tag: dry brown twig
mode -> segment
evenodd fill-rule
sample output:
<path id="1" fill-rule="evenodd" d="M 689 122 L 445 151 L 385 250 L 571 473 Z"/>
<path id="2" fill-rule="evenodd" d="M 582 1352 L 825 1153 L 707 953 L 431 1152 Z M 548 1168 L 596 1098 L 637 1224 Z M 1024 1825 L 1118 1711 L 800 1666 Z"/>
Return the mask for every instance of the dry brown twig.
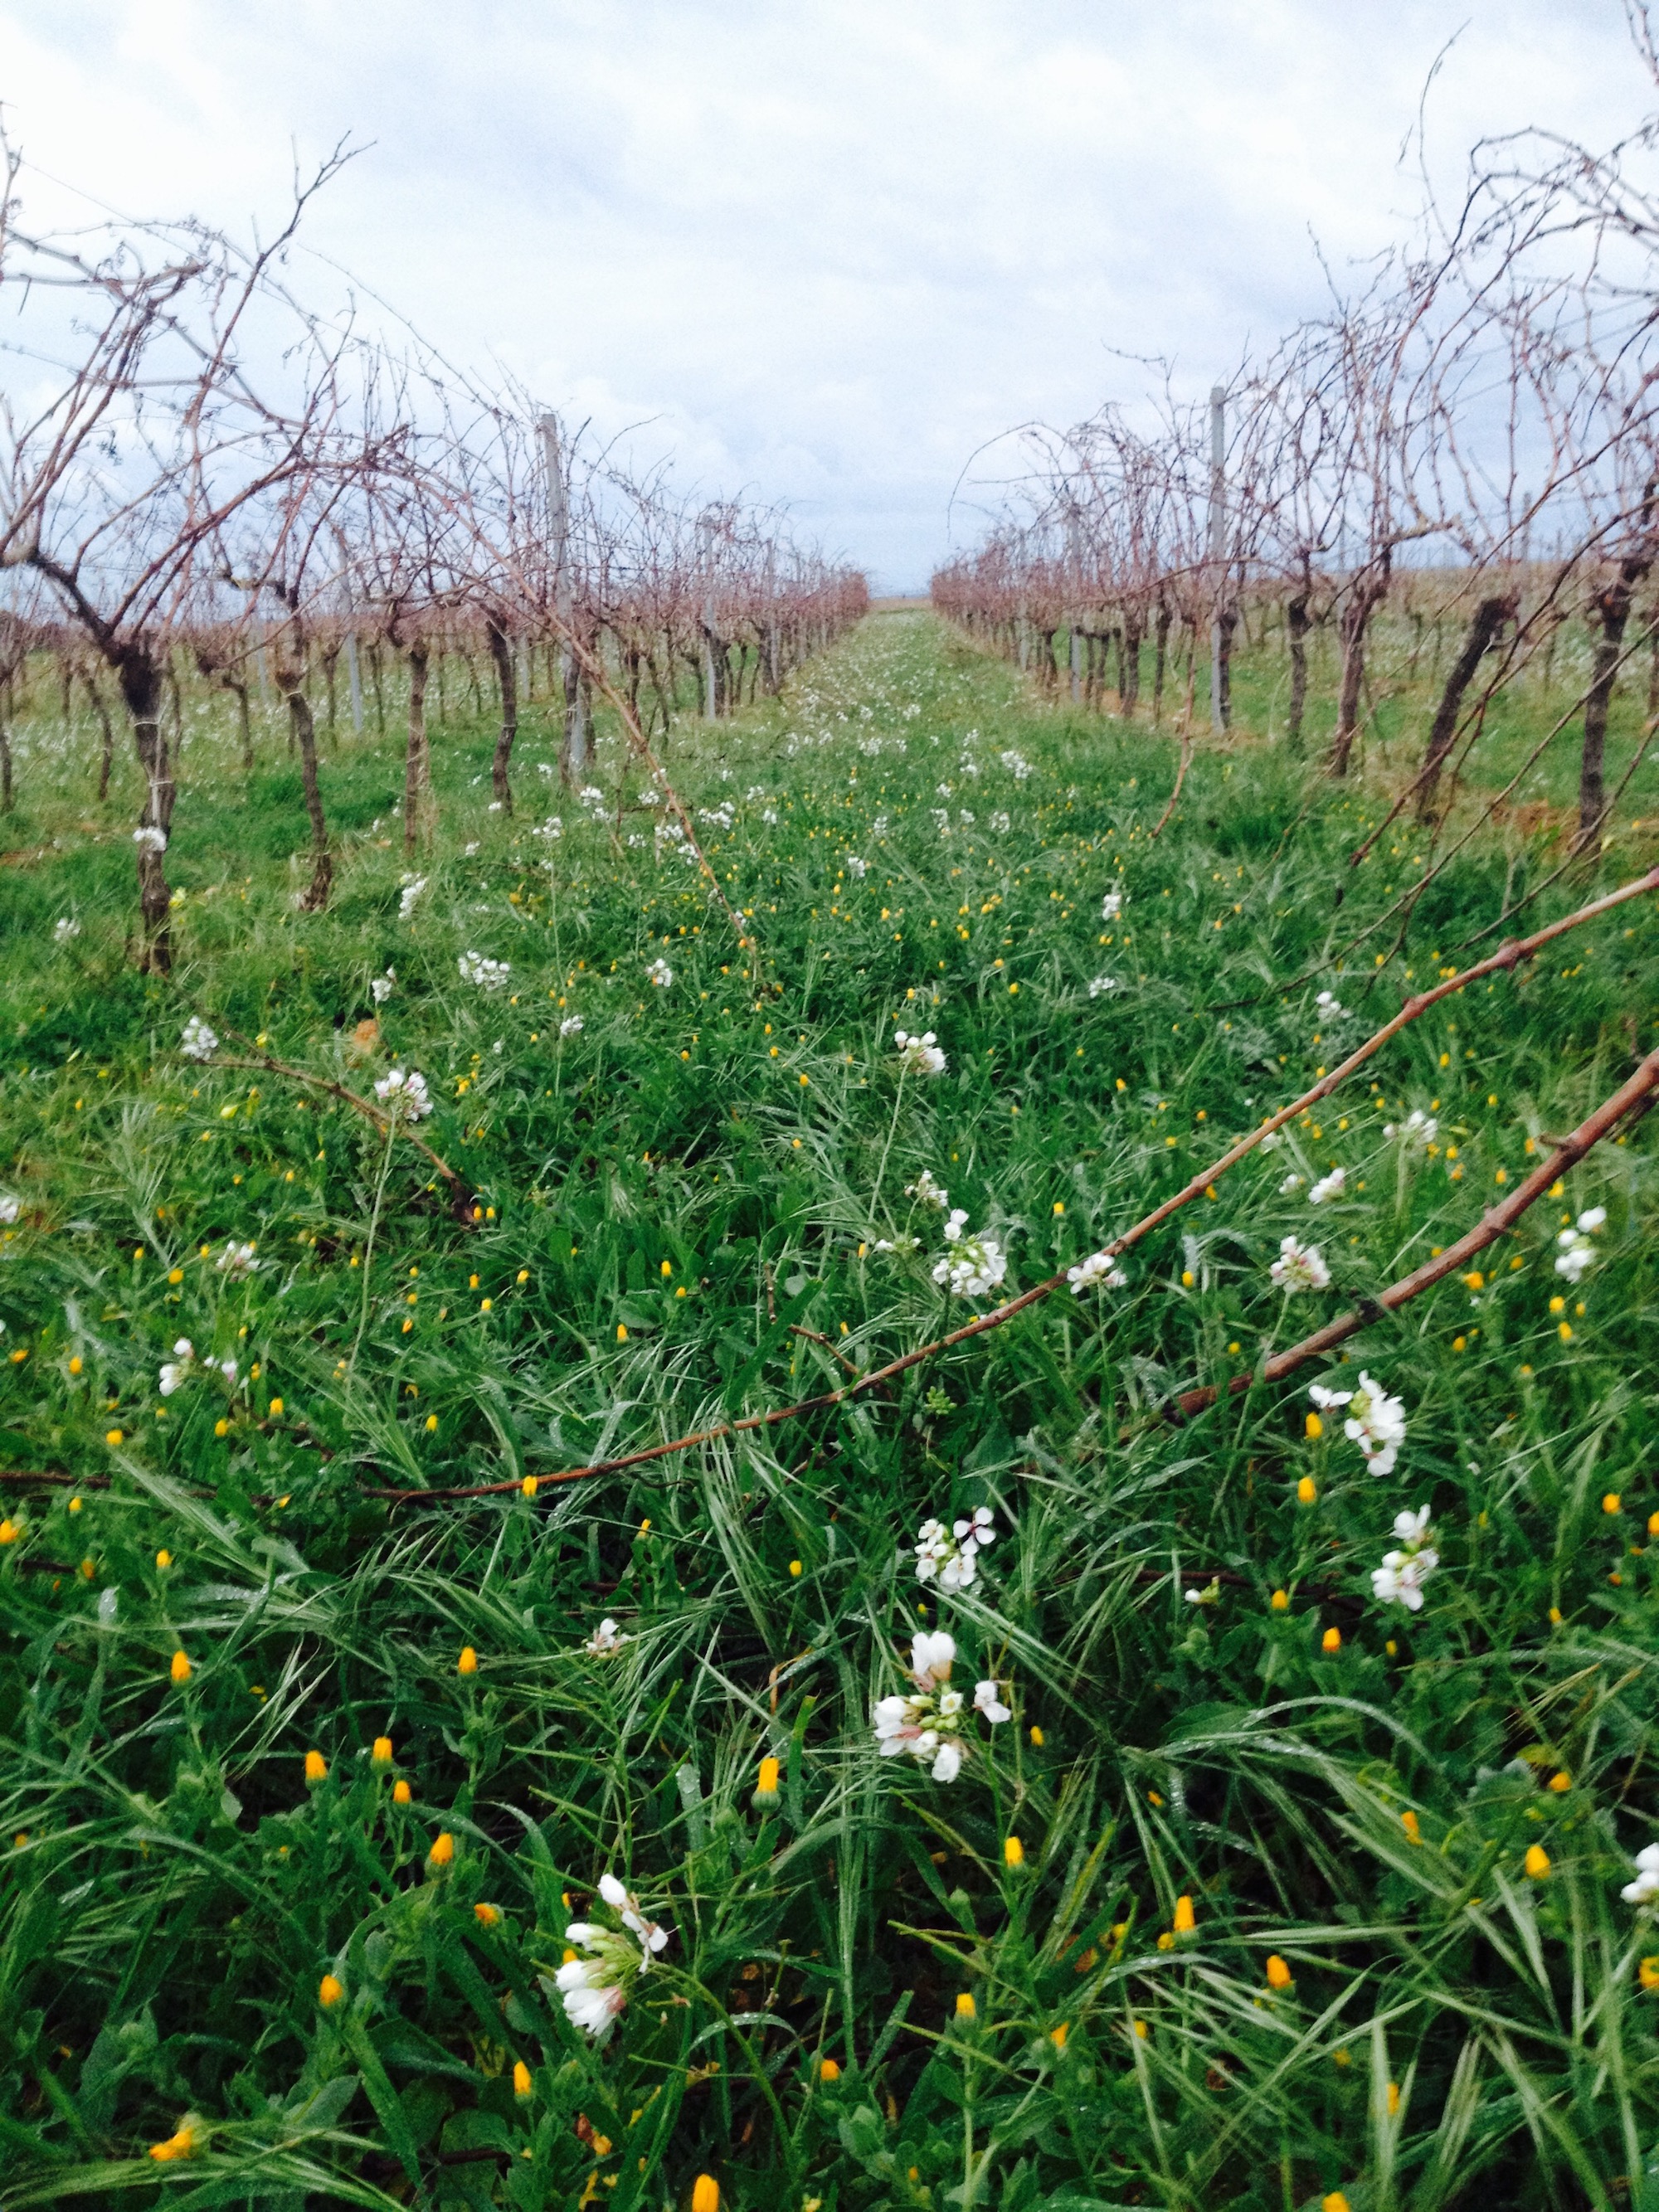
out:
<path id="1" fill-rule="evenodd" d="M 1237 1395 L 1257 1381 L 1273 1382 L 1346 1340 L 1382 1313 L 1393 1311 L 1463 1267 L 1498 1238 L 1583 1155 L 1642 1105 L 1659 1084 L 1659 1052 L 1650 1053 L 1624 1085 L 1558 1146 L 1550 1157 L 1458 1241 L 1358 1308 L 1344 1314 L 1264 1363 L 1258 1374 L 1235 1377 L 1226 1387 L 1227 1395 Z M 1164 1409 L 1166 1418 L 1183 1421 L 1214 1405 L 1221 1393 L 1215 1385 L 1206 1385 L 1182 1395 Z"/>

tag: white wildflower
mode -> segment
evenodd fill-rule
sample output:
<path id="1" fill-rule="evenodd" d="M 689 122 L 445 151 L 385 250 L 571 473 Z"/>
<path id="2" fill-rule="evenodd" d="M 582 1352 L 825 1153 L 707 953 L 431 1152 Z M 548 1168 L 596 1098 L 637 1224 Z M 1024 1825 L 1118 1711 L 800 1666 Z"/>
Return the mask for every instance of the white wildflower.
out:
<path id="1" fill-rule="evenodd" d="M 911 1679 L 915 1686 L 914 1693 L 884 1698 L 874 1706 L 873 1723 L 878 1749 L 883 1758 L 904 1753 L 928 1765 L 933 1779 L 949 1784 L 960 1771 L 964 1749 L 961 1738 L 965 1699 L 947 1687 L 956 1654 L 955 1640 L 943 1632 L 922 1632 L 913 1642 Z"/>
<path id="2" fill-rule="evenodd" d="M 1117 979 L 1107 974 L 1100 974 L 1091 979 L 1088 986 L 1088 995 L 1091 1000 L 1115 991 L 1120 988 Z"/>
<path id="3" fill-rule="evenodd" d="M 1006 810 L 995 810 L 988 817 L 989 828 L 995 833 L 1006 834 L 1011 828 L 1011 817 Z"/>
<path id="4" fill-rule="evenodd" d="M 1403 1124 L 1385 1123 L 1383 1133 L 1385 1139 L 1393 1139 L 1397 1138 L 1404 1144 L 1425 1147 L 1433 1142 L 1437 1132 L 1437 1120 L 1413 1108 Z"/>
<path id="5" fill-rule="evenodd" d="M 193 1346 L 189 1339 L 180 1337 L 173 1346 L 174 1358 L 161 1366 L 159 1378 L 159 1390 L 163 1396 L 172 1395 L 185 1379 L 194 1359 Z"/>
<path id="6" fill-rule="evenodd" d="M 1421 1610 L 1424 1601 L 1423 1586 L 1438 1567 L 1439 1556 L 1433 1546 L 1428 1505 L 1413 1513 L 1404 1510 L 1395 1517 L 1393 1532 L 1401 1547 L 1386 1553 L 1380 1566 L 1370 1572 L 1374 1595 L 1380 1603 L 1401 1603 L 1413 1613 Z"/>
<path id="7" fill-rule="evenodd" d="M 1576 1285 L 1596 1259 L 1595 1249 L 1589 1238 L 1578 1236 L 1574 1230 L 1562 1231 L 1559 1241 L 1565 1248 L 1554 1261 L 1554 1270 L 1571 1285 Z"/>
<path id="8" fill-rule="evenodd" d="M 656 988 L 666 988 L 672 985 L 674 971 L 665 960 L 657 957 L 647 969 L 647 980 Z"/>
<path id="9" fill-rule="evenodd" d="M 935 1033 L 930 1031 L 918 1035 L 899 1029 L 895 1031 L 894 1042 L 904 1068 L 911 1073 L 933 1077 L 942 1074 L 947 1067 L 946 1054 L 937 1044 Z"/>
<path id="10" fill-rule="evenodd" d="M 1350 1011 L 1341 1006 L 1333 993 L 1322 989 L 1316 998 L 1316 1011 L 1321 1022 L 1327 1024 L 1350 1018 Z"/>
<path id="11" fill-rule="evenodd" d="M 532 836 L 550 841 L 556 841 L 562 837 L 562 817 L 552 816 L 541 824 L 532 829 Z"/>
<path id="12" fill-rule="evenodd" d="M 993 1725 L 1001 1724 L 1012 1717 L 1012 1709 L 1001 1700 L 1000 1684 L 993 1679 L 977 1682 L 974 1703 L 975 1708 Z"/>
<path id="13" fill-rule="evenodd" d="M 70 942 L 81 934 L 82 926 L 78 920 L 66 916 L 59 919 L 54 926 L 53 933 L 54 941 L 60 945 Z"/>
<path id="14" fill-rule="evenodd" d="M 1121 915 L 1124 901 L 1124 892 L 1115 889 L 1107 892 L 1103 898 L 1101 917 L 1103 921 L 1115 922 Z"/>
<path id="15" fill-rule="evenodd" d="M 1319 1205 L 1342 1194 L 1346 1183 L 1346 1170 L 1339 1165 L 1311 1186 L 1309 1192 L 1309 1202 L 1312 1205 Z"/>
<path id="16" fill-rule="evenodd" d="M 21 1211 L 21 1200 L 14 1194 L 7 1193 L 0 1193 L 0 1224 L 9 1225 L 14 1224 L 19 1219 Z"/>
<path id="17" fill-rule="evenodd" d="M 619 1631 L 618 1625 L 614 1618 L 605 1617 L 582 1647 L 591 1656 L 604 1656 L 616 1652 L 632 1639 L 629 1634 Z"/>
<path id="18" fill-rule="evenodd" d="M 1650 1843 L 1636 1854 L 1637 1875 L 1635 1880 L 1622 1887 L 1620 1895 L 1626 1902 L 1640 1906 L 1649 1904 L 1659 1896 L 1659 1843 Z"/>
<path id="19" fill-rule="evenodd" d="M 956 1656 L 956 1645 L 953 1638 L 945 1632 L 921 1632 L 912 1641 L 913 1678 L 923 1690 L 948 1682 Z"/>
<path id="20" fill-rule="evenodd" d="M 1358 1445 L 1372 1473 L 1381 1475 L 1392 1472 L 1407 1431 L 1403 1401 L 1391 1396 L 1363 1370 L 1352 1391 L 1337 1391 L 1318 1383 L 1310 1386 L 1310 1396 L 1318 1409 L 1349 1408 L 1344 1422 L 1344 1436 Z"/>
<path id="21" fill-rule="evenodd" d="M 395 1067 L 374 1085 L 376 1097 L 404 1121 L 416 1121 L 429 1115 L 434 1108 L 422 1072 Z"/>
<path id="22" fill-rule="evenodd" d="M 1285 1177 L 1279 1187 L 1280 1194 L 1291 1194 L 1302 1187 L 1304 1179 L 1299 1173 L 1292 1171 Z"/>
<path id="23" fill-rule="evenodd" d="M 181 1036 L 180 1049 L 185 1056 L 198 1061 L 204 1062 L 210 1059 L 219 1044 L 219 1039 L 210 1027 L 198 1017 L 191 1015 Z"/>
<path id="24" fill-rule="evenodd" d="M 1575 1285 L 1599 1256 L 1591 1237 L 1605 1225 L 1607 1212 L 1603 1206 L 1582 1211 L 1574 1225 L 1560 1231 L 1557 1241 L 1562 1249 L 1554 1262 L 1555 1272 Z"/>
<path id="25" fill-rule="evenodd" d="M 867 873 L 868 863 L 861 857 L 853 854 L 847 856 L 846 866 L 848 872 L 857 880 L 862 880 Z"/>
<path id="26" fill-rule="evenodd" d="M 375 1004 L 381 1005 L 392 995 L 395 988 L 395 969 L 389 965 L 384 974 L 372 978 L 370 985 L 371 994 Z"/>
<path id="27" fill-rule="evenodd" d="M 511 964 L 492 959 L 469 950 L 459 958 L 458 968 L 463 980 L 478 988 L 492 993 L 503 988 L 510 978 Z"/>
<path id="28" fill-rule="evenodd" d="M 1328 1269 L 1317 1246 L 1303 1246 L 1294 1236 L 1286 1236 L 1281 1240 L 1279 1258 L 1271 1264 L 1269 1275 L 1277 1286 L 1287 1293 L 1328 1288 L 1330 1279 Z"/>
<path id="29" fill-rule="evenodd" d="M 406 876 L 403 878 L 398 920 L 406 921 L 411 919 L 416 903 L 427 886 L 428 878 L 417 876 Z"/>
<path id="30" fill-rule="evenodd" d="M 1017 750 L 1008 749 L 999 754 L 1001 763 L 1019 781 L 1027 779 L 1033 772 L 1032 766 Z"/>
<path id="31" fill-rule="evenodd" d="M 1074 1295 L 1080 1297 L 1091 1289 L 1115 1289 L 1126 1286 L 1127 1278 L 1106 1251 L 1101 1249 L 1066 1271 L 1066 1279 Z"/>
<path id="32" fill-rule="evenodd" d="M 967 1212 L 962 1209 L 952 1209 L 943 1231 L 947 1244 L 952 1248 L 939 1258 L 933 1270 L 933 1279 L 957 1296 L 977 1297 L 1000 1285 L 1006 1273 L 1006 1258 L 997 1241 L 988 1234 L 975 1235 L 966 1232 Z"/>
<path id="33" fill-rule="evenodd" d="M 581 1032 L 585 1026 L 584 1018 L 579 1015 L 573 1014 L 566 1017 L 561 1021 L 558 1033 L 561 1040 Z"/>
<path id="34" fill-rule="evenodd" d="M 917 1203 L 944 1212 L 948 1208 L 948 1189 L 936 1181 L 929 1170 L 924 1169 L 921 1172 L 915 1183 L 905 1187 L 905 1195 L 915 1199 Z"/>
<path id="35" fill-rule="evenodd" d="M 606 2037 L 627 2003 L 632 1984 L 649 1969 L 653 1955 L 666 1947 L 669 1933 L 644 1916 L 634 1898 L 613 1875 L 601 1877 L 600 1895 L 623 1920 L 623 1932 L 590 1923 L 573 1922 L 566 1929 L 566 1942 L 586 1953 L 586 1957 L 569 1960 L 559 1968 L 555 1978 L 568 2018 L 599 2042 Z"/>
<path id="36" fill-rule="evenodd" d="M 255 1271 L 257 1265 L 255 1257 L 256 1245 L 252 1242 L 241 1243 L 228 1239 L 215 1263 L 216 1271 L 234 1279 L 243 1279 Z"/>
<path id="37" fill-rule="evenodd" d="M 988 1508 L 980 1507 L 969 1516 L 956 1520 L 949 1531 L 939 1519 L 929 1518 L 921 1524 L 915 1548 L 916 1579 L 922 1582 L 937 1581 L 944 1591 L 969 1588 L 976 1577 L 976 1554 L 996 1540 L 994 1517 Z"/>

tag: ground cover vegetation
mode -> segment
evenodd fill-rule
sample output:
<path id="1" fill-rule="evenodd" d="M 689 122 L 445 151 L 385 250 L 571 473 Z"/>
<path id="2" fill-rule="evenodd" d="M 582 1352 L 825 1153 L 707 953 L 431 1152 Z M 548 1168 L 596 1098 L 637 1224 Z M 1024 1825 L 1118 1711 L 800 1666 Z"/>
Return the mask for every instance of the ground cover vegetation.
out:
<path id="1" fill-rule="evenodd" d="M 1656 627 L 1649 133 L 1602 156 L 1535 134 L 1476 151 L 1466 202 L 1199 409 L 1115 410 L 1037 447 L 984 539 L 933 579 L 932 611 L 868 617 L 865 580 L 744 504 L 688 501 L 532 403 L 298 297 L 293 241 L 326 162 L 266 246 L 178 224 L 32 232 L 9 152 L 0 292 L 11 305 L 0 522 L 0 1667 L 2 2203 L 888 2207 L 1650 2205 L 1659 2201 L 1652 1357 Z"/>
<path id="2" fill-rule="evenodd" d="M 1056 701 L 929 615 L 876 617 L 740 715 L 677 726 L 666 763 L 724 897 L 663 823 L 662 787 L 613 713 L 596 718 L 592 803 L 531 769 L 547 814 L 489 812 L 493 715 L 455 720 L 432 750 L 434 810 L 417 890 L 389 823 L 402 741 L 342 738 L 334 884 L 322 910 L 295 903 L 293 868 L 210 794 L 240 775 L 235 704 L 188 684 L 169 975 L 131 963 L 125 866 L 63 814 L 4 885 L 4 1365 L 5 2201 L 745 2204 L 1639 2203 L 1656 2123 L 1652 1771 L 1651 1124 L 1622 1121 L 1479 1260 L 1276 1383 L 1267 1358 L 1455 1242 L 1653 1053 L 1653 891 L 1459 992 L 1459 945 L 1554 867 L 1547 842 L 1488 832 L 1434 878 L 1397 964 L 1340 948 L 1392 902 L 1378 864 L 1332 909 L 1333 860 L 1384 810 L 1380 781 L 1334 782 L 1242 732 L 1181 759 L 1169 736 Z M 1111 1242 L 1322 1078 L 1419 985 L 1449 990 L 1333 1093 L 1115 1259 Z M 592 1477 L 571 1471 L 831 1392 L 1056 1277 L 1046 1301 L 840 1403 Z M 1615 880 L 1590 859 L 1534 908 L 1542 922 Z M 63 775 L 96 778 L 93 720 L 61 744 Z M 1223 1401 L 1182 1424 L 1159 1410 L 1206 1383 Z M 561 702 L 523 739 L 554 769 Z"/>

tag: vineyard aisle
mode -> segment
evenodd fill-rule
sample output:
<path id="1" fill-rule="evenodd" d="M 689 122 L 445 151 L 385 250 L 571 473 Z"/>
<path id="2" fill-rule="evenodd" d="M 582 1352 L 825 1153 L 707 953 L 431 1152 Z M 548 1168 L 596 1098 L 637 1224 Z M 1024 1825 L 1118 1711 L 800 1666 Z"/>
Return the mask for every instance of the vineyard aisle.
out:
<path id="1" fill-rule="evenodd" d="M 0 879 L 0 2211 L 63 2203 L 794 2208 L 1347 2207 L 1632 2203 L 1659 2130 L 1659 1820 L 1652 1327 L 1659 903 L 1633 836 L 1562 874 L 1559 840 L 1492 827 L 1448 853 L 1409 917 L 1367 934 L 1435 862 L 1431 830 L 1383 820 L 1389 793 L 1250 738 L 1178 744 L 1176 724 L 1097 714 L 925 608 L 876 611 L 766 692 L 741 650 L 717 720 L 663 716 L 653 772 L 626 740 L 603 662 L 575 781 L 559 776 L 567 694 L 525 672 L 507 806 L 493 695 L 429 711 L 427 793 L 404 849 L 405 695 L 305 757 L 332 870 L 322 902 L 285 713 L 191 677 L 162 906 L 171 972 L 133 965 L 135 769 L 118 756 L 100 799 L 100 729 L 37 683 L 10 726 L 22 805 Z M 1536 947 L 1460 982 L 1472 940 L 1528 893 Z"/>

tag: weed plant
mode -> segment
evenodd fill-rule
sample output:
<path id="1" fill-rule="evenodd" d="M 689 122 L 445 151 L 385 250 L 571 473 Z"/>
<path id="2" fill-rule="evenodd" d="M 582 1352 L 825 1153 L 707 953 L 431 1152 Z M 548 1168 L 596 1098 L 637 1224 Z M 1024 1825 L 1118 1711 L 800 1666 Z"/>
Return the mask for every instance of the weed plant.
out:
<path id="1" fill-rule="evenodd" d="M 286 858 L 301 818 L 269 783 L 235 795 L 229 730 L 195 741 L 173 854 L 179 964 L 167 984 L 130 970 L 131 848 L 30 805 L 64 848 L 3 878 L 0 1405 L 9 1476 L 1 1507 L 0 2204 L 676 2206 L 706 2174 L 732 2207 L 1261 2208 L 1659 2203 L 1659 1934 L 1623 1890 L 1656 1832 L 1652 1125 L 1601 1146 L 1474 1273 L 1368 1325 L 1341 1357 L 1177 1427 L 1158 1411 L 1178 1388 L 1228 1379 L 1449 1243 L 1652 1048 L 1658 915 L 1641 902 L 1409 1028 L 1359 1079 L 1127 1255 L 1123 1287 L 1063 1295 L 841 1407 L 597 1479 L 546 1477 L 836 1386 L 1098 1249 L 1389 1015 L 1401 973 L 1334 961 L 1417 849 L 1405 830 L 1334 901 L 1348 846 L 1379 804 L 1261 745 L 1200 750 L 1161 836 L 1176 761 L 1169 739 L 1051 706 L 925 615 L 872 619 L 768 708 L 676 740 L 669 765 L 758 945 L 754 965 L 609 739 L 586 803 L 521 759 L 517 817 L 488 813 L 482 723 L 439 747 L 442 829 L 408 898 L 390 749 L 363 742 L 324 773 L 343 855 L 329 912 L 296 912 Z M 1551 856 L 1477 843 L 1426 894 L 1403 973 L 1437 974 Z M 876 1702 L 907 1692 L 914 1637 L 953 1638 L 961 1771 L 876 1751 Z M 430 1085 L 426 1135 L 477 1196 L 461 1221 L 423 1157 L 327 1094 L 229 1060 L 264 1054 L 364 1094 L 395 1065 Z M 583 1921 L 636 1965 L 603 1877 L 669 1936 L 596 2040 L 564 2003 Z M 1307 1393 L 1367 1376 L 1404 1403 L 1406 1441 L 1383 1474 Z M 951 1296 L 924 1170 L 1007 1259 L 1001 1291 Z M 1373 1592 L 1397 1514 L 1428 1507 L 1438 1563 L 1416 1612 Z M 916 1577 L 920 1526 L 993 1516 L 972 1578 Z M 1268 1272 L 1285 1236 L 1320 1246 L 1331 1286 L 1281 1293 Z M 376 1491 L 495 1483 L 497 1496 L 398 1504 Z M 905 1066 L 895 1028 L 937 1036 L 942 1074 Z M 192 1015 L 220 1036 L 210 1060 L 180 1054 Z M 468 954 L 509 964 L 497 988 L 463 979 Z M 1589 1244 L 1581 1279 L 1557 1269 L 1564 1231 Z"/>

